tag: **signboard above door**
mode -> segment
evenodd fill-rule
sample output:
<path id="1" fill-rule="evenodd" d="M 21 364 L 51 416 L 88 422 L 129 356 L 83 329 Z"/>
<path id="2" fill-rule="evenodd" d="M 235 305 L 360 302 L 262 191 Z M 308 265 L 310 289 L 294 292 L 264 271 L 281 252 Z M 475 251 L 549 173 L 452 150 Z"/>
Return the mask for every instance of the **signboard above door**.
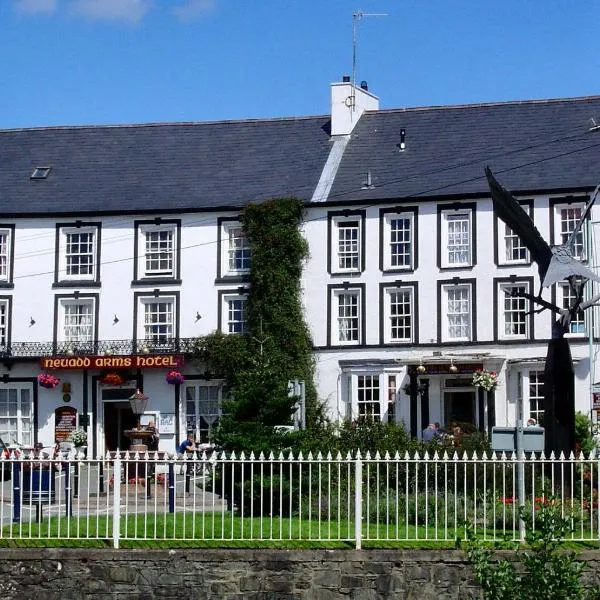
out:
<path id="1" fill-rule="evenodd" d="M 120 369 L 143 368 L 167 368 L 182 367 L 184 363 L 184 357 L 181 355 L 163 354 L 153 354 L 151 355 L 122 355 L 108 356 L 104 355 L 78 356 L 64 356 L 44 357 L 40 360 L 42 369 L 46 370 L 69 369 L 73 370 L 82 369 Z"/>

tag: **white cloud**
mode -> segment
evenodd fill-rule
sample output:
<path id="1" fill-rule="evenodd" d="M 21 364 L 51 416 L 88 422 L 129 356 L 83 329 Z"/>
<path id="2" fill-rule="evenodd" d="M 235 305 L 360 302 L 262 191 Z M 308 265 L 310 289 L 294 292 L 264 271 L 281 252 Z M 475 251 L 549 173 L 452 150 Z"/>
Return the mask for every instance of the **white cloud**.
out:
<path id="1" fill-rule="evenodd" d="M 55 11 L 57 6 L 57 0 L 15 0 L 15 9 L 20 12 L 29 14 L 44 13 L 51 13 Z"/>
<path id="2" fill-rule="evenodd" d="M 172 8 L 175 15 L 182 20 L 191 20 L 202 16 L 209 12 L 215 7 L 215 0 L 186 0 L 183 5 Z"/>
<path id="3" fill-rule="evenodd" d="M 138 22 L 146 15 L 151 8 L 152 4 L 152 0 L 72 0 L 72 11 L 77 15 L 93 20 L 117 20 L 133 22 Z"/>

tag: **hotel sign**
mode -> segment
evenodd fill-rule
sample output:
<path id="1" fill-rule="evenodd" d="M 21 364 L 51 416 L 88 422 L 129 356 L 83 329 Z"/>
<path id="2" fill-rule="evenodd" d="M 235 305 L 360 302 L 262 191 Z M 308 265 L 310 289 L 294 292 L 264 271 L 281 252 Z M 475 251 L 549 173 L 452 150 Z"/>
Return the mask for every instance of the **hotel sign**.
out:
<path id="1" fill-rule="evenodd" d="M 71 356 L 45 357 L 41 359 L 41 367 L 45 370 L 68 369 L 74 370 L 79 369 L 111 369 L 152 368 L 172 368 L 184 366 L 184 357 L 181 355 L 161 354 L 151 355 L 127 355 L 105 356 L 101 355 L 83 356 Z"/>

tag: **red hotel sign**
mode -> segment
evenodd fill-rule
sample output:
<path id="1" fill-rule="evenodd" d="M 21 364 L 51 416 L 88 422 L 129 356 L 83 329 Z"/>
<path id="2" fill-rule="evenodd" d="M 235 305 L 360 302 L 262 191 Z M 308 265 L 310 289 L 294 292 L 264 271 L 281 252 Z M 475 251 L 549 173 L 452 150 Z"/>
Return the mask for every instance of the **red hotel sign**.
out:
<path id="1" fill-rule="evenodd" d="M 95 356 L 75 356 L 45 357 L 41 359 L 41 366 L 44 370 L 67 369 L 118 369 L 141 368 L 168 368 L 181 367 L 184 363 L 184 357 L 180 355 L 161 354 L 159 355 Z"/>

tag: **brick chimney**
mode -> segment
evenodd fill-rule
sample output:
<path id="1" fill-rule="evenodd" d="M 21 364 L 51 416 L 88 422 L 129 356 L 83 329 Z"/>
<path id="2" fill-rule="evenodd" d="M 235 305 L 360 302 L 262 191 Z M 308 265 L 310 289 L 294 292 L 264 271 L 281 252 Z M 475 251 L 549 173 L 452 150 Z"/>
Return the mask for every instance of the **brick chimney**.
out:
<path id="1" fill-rule="evenodd" d="M 352 84 L 349 76 L 344 76 L 342 82 L 331 84 L 331 135 L 333 136 L 350 134 L 361 116 L 367 110 L 379 110 L 379 98 L 368 91 L 367 83 L 363 81 L 359 87 Z"/>

